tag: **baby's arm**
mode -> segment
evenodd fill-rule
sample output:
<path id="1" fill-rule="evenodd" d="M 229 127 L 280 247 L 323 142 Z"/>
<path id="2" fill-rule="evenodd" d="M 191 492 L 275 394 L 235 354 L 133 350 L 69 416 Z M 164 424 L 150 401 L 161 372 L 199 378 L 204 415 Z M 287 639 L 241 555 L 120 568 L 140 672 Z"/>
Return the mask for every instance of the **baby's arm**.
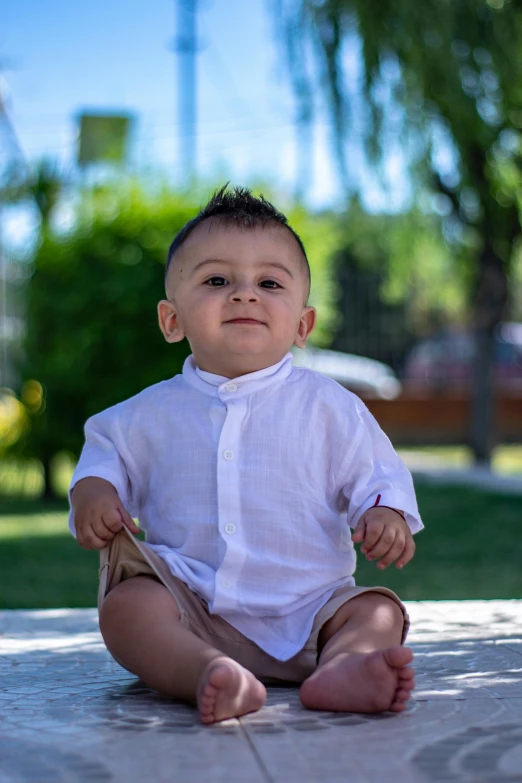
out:
<path id="1" fill-rule="evenodd" d="M 366 555 L 367 560 L 379 559 L 377 567 L 382 570 L 396 560 L 396 567 L 400 569 L 412 559 L 415 551 L 415 545 L 411 531 L 400 511 L 385 507 L 375 506 L 364 512 L 357 523 L 351 540 L 355 543 L 364 542 L 360 552 Z"/>
<path id="2" fill-rule="evenodd" d="M 140 532 L 130 515 L 124 507 L 116 490 L 110 482 L 97 477 L 87 477 L 78 481 L 71 492 L 71 500 L 77 539 L 80 545 L 87 549 L 102 549 L 114 538 L 116 534 L 125 525 L 134 535 Z"/>
<path id="3" fill-rule="evenodd" d="M 346 440 L 349 445 L 344 462 L 339 472 L 338 484 L 345 499 L 348 525 L 355 530 L 351 538 L 354 543 L 362 543 L 361 551 L 370 560 L 379 560 L 378 566 L 381 570 L 395 561 L 400 569 L 412 559 L 415 549 L 412 536 L 423 528 L 415 495 L 412 476 L 393 448 L 391 443 L 363 402 L 350 395 L 350 400 L 355 403 L 356 417 L 349 410 L 346 419 L 352 430 L 346 433 Z"/>

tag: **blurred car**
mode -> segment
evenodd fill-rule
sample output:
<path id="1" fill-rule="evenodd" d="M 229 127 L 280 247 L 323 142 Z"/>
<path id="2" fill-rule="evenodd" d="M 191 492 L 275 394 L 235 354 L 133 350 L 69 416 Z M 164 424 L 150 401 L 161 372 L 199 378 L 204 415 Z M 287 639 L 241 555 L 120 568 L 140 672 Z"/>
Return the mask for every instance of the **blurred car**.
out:
<path id="1" fill-rule="evenodd" d="M 336 381 L 346 388 L 364 398 L 369 399 L 373 398 L 392 399 L 398 396 L 401 391 L 401 384 L 391 367 L 381 362 L 366 357 L 329 350 L 307 348 L 305 349 L 294 349 L 293 365 L 314 370 Z"/>
<path id="2" fill-rule="evenodd" d="M 420 342 L 411 351 L 406 360 L 403 377 L 404 391 L 411 392 L 441 391 L 464 392 L 471 390 L 475 349 L 475 343 L 471 331 L 448 331 L 437 336 Z M 493 382 L 497 390 L 512 393 L 522 393 L 522 323 L 504 323 L 499 325 L 495 338 L 494 353 Z"/>

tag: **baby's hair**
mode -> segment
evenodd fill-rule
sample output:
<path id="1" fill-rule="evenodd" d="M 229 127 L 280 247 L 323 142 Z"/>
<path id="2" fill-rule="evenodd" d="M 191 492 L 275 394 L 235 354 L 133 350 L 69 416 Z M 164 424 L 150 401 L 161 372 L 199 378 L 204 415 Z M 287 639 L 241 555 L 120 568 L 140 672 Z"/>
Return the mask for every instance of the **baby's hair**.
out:
<path id="1" fill-rule="evenodd" d="M 283 226 L 293 235 L 301 251 L 308 282 L 310 278 L 310 269 L 304 246 L 298 234 L 291 228 L 285 215 L 277 209 L 267 200 L 262 195 L 255 197 L 248 188 L 240 187 L 229 188 L 229 182 L 213 194 L 210 200 L 199 212 L 196 217 L 189 221 L 178 233 L 171 244 L 168 251 L 165 275 L 166 280 L 173 257 L 195 228 L 205 220 L 212 218 L 224 224 L 245 229 L 253 229 L 259 226 L 264 227 L 271 224 Z"/>

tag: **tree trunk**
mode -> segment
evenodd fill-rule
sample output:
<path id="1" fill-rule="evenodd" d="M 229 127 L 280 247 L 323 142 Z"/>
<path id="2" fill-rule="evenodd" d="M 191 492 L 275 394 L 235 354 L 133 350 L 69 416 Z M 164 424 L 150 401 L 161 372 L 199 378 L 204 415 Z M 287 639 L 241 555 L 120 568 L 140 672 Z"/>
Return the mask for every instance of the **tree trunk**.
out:
<path id="1" fill-rule="evenodd" d="M 494 343 L 494 330 L 483 328 L 475 328 L 474 334 L 475 344 L 475 352 L 473 374 L 470 443 L 476 466 L 490 467 L 492 450 L 495 444 L 495 422 L 494 418 L 495 402 L 495 396 L 493 382 Z"/>
<path id="2" fill-rule="evenodd" d="M 470 443 L 476 464 L 486 467 L 490 467 L 492 451 L 495 444 L 495 395 L 493 371 L 496 330 L 504 315 L 508 295 L 506 274 L 503 262 L 494 251 L 490 243 L 486 243 L 480 257 L 476 293 L 474 305 L 474 324 L 475 352 L 473 373 L 472 402 L 470 428 Z"/>
<path id="3" fill-rule="evenodd" d="M 43 469 L 44 483 L 44 487 L 43 498 L 45 501 L 52 500 L 56 500 L 56 494 L 52 485 L 51 474 L 51 459 L 49 456 L 45 456 L 45 457 L 41 459 Z"/>

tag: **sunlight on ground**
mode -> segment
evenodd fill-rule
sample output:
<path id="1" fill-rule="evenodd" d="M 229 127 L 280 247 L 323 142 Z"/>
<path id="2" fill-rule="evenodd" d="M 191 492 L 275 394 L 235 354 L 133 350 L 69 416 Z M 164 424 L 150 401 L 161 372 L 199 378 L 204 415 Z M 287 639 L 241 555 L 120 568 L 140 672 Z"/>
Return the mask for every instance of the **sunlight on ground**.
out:
<path id="1" fill-rule="evenodd" d="M 65 512 L 56 512 L 52 513 L 40 513 L 33 516 L 23 515 L 19 514 L 10 516 L 8 515 L 0 517 L 0 541 L 5 541 L 9 539 L 16 539 L 27 538 L 37 536 L 54 536 L 68 533 L 67 516 Z"/>
<path id="2" fill-rule="evenodd" d="M 514 445 L 504 446 L 498 449 L 495 455 L 493 465 L 494 469 L 501 473 L 511 474 L 522 473 L 522 445 Z"/>
<path id="3" fill-rule="evenodd" d="M 412 470 L 447 469 L 462 469 L 471 468 L 473 463 L 471 450 L 464 446 L 441 446 L 437 447 L 399 448 L 397 451 L 401 457 Z M 522 475 L 522 444 L 498 446 L 493 455 L 493 470 L 501 476 L 511 476 Z"/>

